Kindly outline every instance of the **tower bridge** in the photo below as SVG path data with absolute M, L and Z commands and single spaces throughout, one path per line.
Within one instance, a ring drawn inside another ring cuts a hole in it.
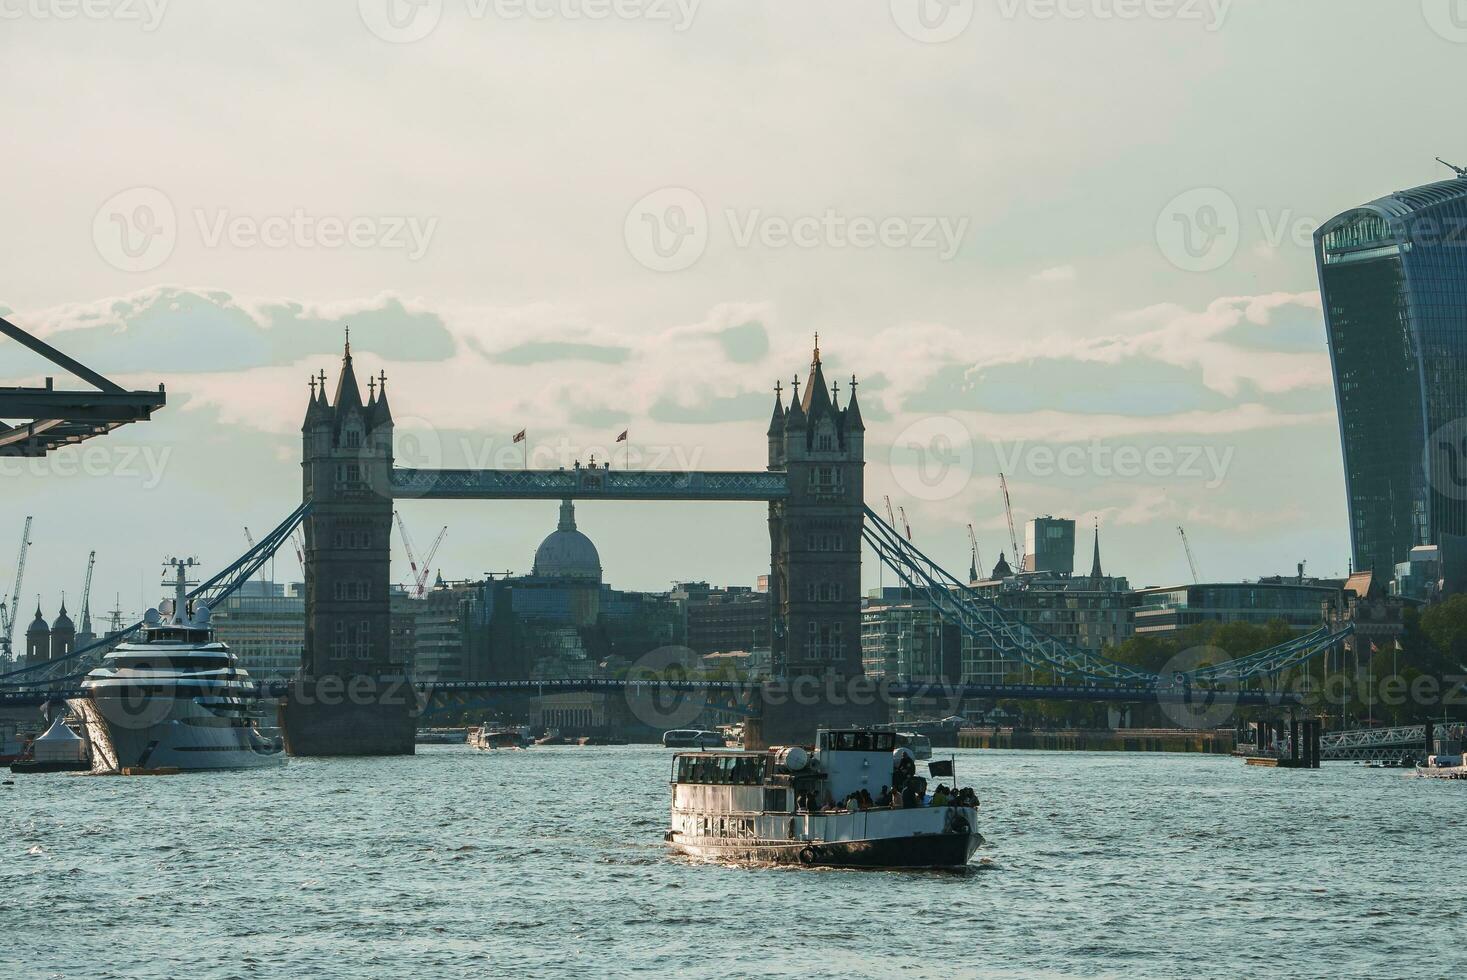
M 1194 702 L 1222 695 L 1238 705 L 1296 706 L 1299 699 L 1268 688 L 1266 682 L 1338 645 L 1350 632 L 1322 629 L 1237 660 L 1164 677 L 1071 646 L 1021 620 L 942 568 L 864 504 L 864 426 L 853 376 L 843 407 L 838 383 L 827 386 L 817 340 L 806 379 L 793 378 L 787 405 L 782 385 L 776 385 L 764 471 L 637 471 L 590 465 L 553 470 L 433 469 L 395 467 L 392 417 L 385 374 L 369 379 L 364 401 L 348 341 L 332 397 L 324 372 L 312 378 L 302 429 L 302 503 L 277 529 L 189 596 L 214 605 L 235 589 L 301 526 L 304 536 L 306 629 L 302 669 L 289 686 L 262 685 L 262 696 L 279 696 L 288 747 L 295 754 L 411 754 L 418 710 L 458 699 L 545 690 L 694 691 L 739 703 L 760 717 L 768 740 L 802 740 L 816 724 L 885 721 L 885 704 L 801 704 L 789 695 L 798 680 L 858 682 L 862 678 L 860 585 L 863 544 L 949 623 L 1034 671 L 1045 683 L 958 686 L 938 689 L 885 685 L 887 695 L 1061 700 Z M 417 686 L 393 657 L 390 642 L 390 548 L 393 502 L 402 499 L 554 499 L 747 501 L 765 505 L 770 545 L 770 632 L 774 682 L 753 705 L 749 692 L 674 681 L 495 681 Z M 0 704 L 35 703 L 72 692 L 106 641 L 0 676 Z M 349 699 L 319 697 L 323 689 L 352 692 Z

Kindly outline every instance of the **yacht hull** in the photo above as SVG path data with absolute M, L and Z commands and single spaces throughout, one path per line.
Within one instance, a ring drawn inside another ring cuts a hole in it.
M 284 765 L 285 754 L 279 742 L 261 736 L 247 719 L 218 714 L 187 698 L 125 698 L 96 694 L 91 697 L 72 700 L 71 707 L 83 717 L 92 746 L 95 773 L 116 773 L 126 768 L 192 771 L 263 768 Z

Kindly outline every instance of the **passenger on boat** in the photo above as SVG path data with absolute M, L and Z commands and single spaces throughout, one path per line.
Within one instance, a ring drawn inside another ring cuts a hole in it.
M 936 807 L 948 805 L 948 791 L 945 785 L 939 784 L 934 792 L 929 805 Z
M 880 794 L 875 798 L 874 805 L 877 807 L 891 807 L 893 800 L 893 794 L 889 786 L 883 786 Z

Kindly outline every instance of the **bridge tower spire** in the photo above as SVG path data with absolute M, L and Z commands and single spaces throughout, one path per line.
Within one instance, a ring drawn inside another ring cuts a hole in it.
M 301 674 L 282 710 L 288 750 L 297 755 L 352 754 L 411 754 L 413 725 L 401 683 L 392 688 L 390 679 L 403 677 L 405 667 L 392 659 L 390 622 L 390 536 L 393 511 L 390 484 L 393 462 L 393 423 L 380 375 L 370 404 L 363 405 L 348 334 L 334 403 L 327 400 L 325 372 L 318 377 L 302 428 L 302 499 L 313 506 L 303 522 L 305 579 L 305 640 Z M 382 695 L 389 688 L 397 701 L 389 704 Z
M 770 503 L 771 567 L 771 651 L 776 674 L 784 676 L 851 677 L 861 674 L 860 629 L 860 568 L 863 515 L 864 428 L 852 397 L 844 411 L 837 406 L 824 379 L 818 335 L 801 399 L 797 377 L 794 398 L 782 425 L 770 424 L 770 470 L 787 473 L 788 498 Z

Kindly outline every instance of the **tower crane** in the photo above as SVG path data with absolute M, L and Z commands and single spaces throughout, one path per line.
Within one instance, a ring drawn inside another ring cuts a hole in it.
M 81 633 L 92 634 L 92 630 L 90 614 L 90 593 L 96 556 L 96 551 L 92 550 L 89 555 L 82 594 L 81 602 L 80 623 Z
M 31 542 L 29 536 L 33 519 L 30 515 L 25 520 L 11 597 L 5 607 L 6 613 L 3 632 L 0 632 L 0 651 L 8 658 L 12 657 L 12 646 L 15 624 L 19 614 L 18 606 L 28 548 Z
M 1198 569 L 1195 559 L 1183 526 L 1179 525 L 1177 529 L 1182 541 L 1194 584 L 1198 584 L 1200 581 Z
M 968 523 L 967 528 L 970 541 L 971 553 L 970 581 L 976 582 L 980 580 L 982 563 L 981 557 L 975 531 L 972 523 Z
M 912 541 L 912 531 L 905 512 L 904 506 L 898 506 L 898 512 L 901 518 L 902 524 L 907 540 L 910 542 Z
M 885 508 L 888 515 L 888 522 L 894 529 L 897 525 L 897 522 L 890 496 L 884 495 Z
M 410 565 L 412 585 L 411 594 L 416 598 L 421 598 L 424 594 L 433 559 L 447 531 L 446 525 L 440 530 L 420 568 L 411 537 L 399 512 L 394 510 L 394 515 Z
M 1015 567 L 1022 570 L 1024 557 L 1021 553 L 1017 539 L 1009 491 L 1005 475 L 1000 471 L 1000 483 L 1004 504 L 1011 544 L 1011 553 L 1016 556 Z

